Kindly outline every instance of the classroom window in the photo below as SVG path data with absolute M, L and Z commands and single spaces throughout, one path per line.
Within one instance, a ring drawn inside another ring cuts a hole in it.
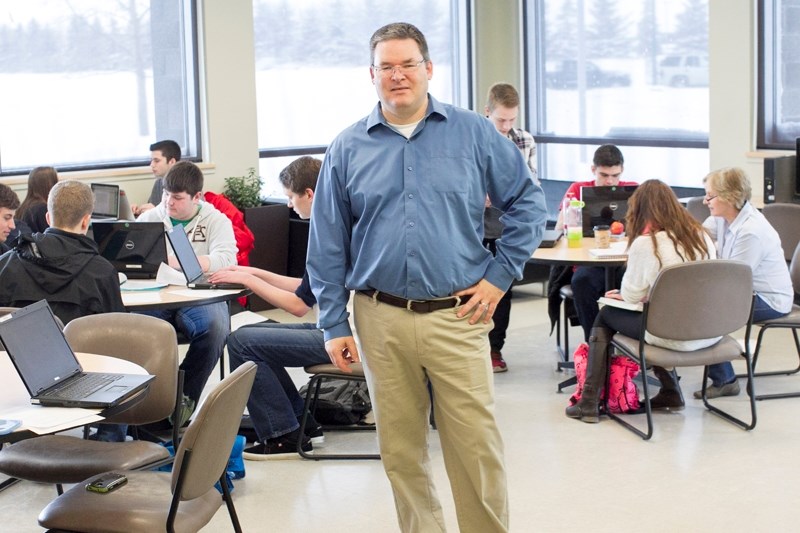
M 795 149 L 796 138 L 800 138 L 800 60 L 797 56 L 797 42 L 800 37 L 800 3 L 796 0 L 758 0 L 759 48 L 759 64 L 758 89 L 759 93 L 758 116 L 758 147 L 768 149 Z
M 158 139 L 175 139 L 189 157 L 198 155 L 197 100 L 194 34 L 195 18 L 193 1 L 162 2 L 153 0 L 126 0 L 122 2 L 91 0 L 72 2 L 61 0 L 4 0 L 0 17 L 0 174 L 21 174 L 38 165 L 53 165 L 61 170 L 145 164 L 149 159 L 148 145 Z
M 530 0 L 525 3 L 525 55 L 527 88 L 527 123 L 539 143 L 539 178 L 565 180 L 588 179 L 594 149 L 600 144 L 611 143 L 619 145 L 626 157 L 625 178 L 639 181 L 655 177 L 675 186 L 699 187 L 701 178 L 708 170 L 709 91 L 708 86 L 708 0 Z
M 276 177 L 283 166 L 299 155 L 314 154 L 321 158 L 326 147 L 340 131 L 369 113 L 378 100 L 370 80 L 369 65 L 369 38 L 376 29 L 390 22 L 403 21 L 413 23 L 425 34 L 434 68 L 430 89 L 432 95 L 443 102 L 468 105 L 466 34 L 466 9 L 463 2 L 456 0 L 410 0 L 402 2 L 387 2 L 383 0 L 366 0 L 342 2 L 316 2 L 309 0 L 253 0 L 258 120 L 258 139 L 261 157 L 260 173 L 265 182 L 264 195 L 283 195 Z

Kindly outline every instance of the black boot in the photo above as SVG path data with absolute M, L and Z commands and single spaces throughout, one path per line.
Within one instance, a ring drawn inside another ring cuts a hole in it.
M 678 411 L 684 409 L 685 404 L 679 384 L 676 369 L 669 371 L 662 367 L 654 366 L 653 371 L 661 383 L 661 387 L 657 395 L 651 398 L 651 410 L 669 410 Z
M 587 359 L 587 369 L 581 398 L 577 404 L 566 408 L 565 414 L 571 418 L 575 418 L 588 423 L 599 423 L 599 392 L 606 377 L 606 372 L 608 357 L 608 348 L 612 335 L 611 331 L 601 327 L 592 327 L 589 339 L 589 351 Z

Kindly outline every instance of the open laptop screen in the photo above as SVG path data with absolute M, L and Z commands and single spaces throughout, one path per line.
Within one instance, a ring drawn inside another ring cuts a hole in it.
M 99 183 L 91 183 L 91 187 L 94 197 L 94 207 L 91 219 L 119 219 L 119 186 L 111 184 Z
M 162 222 L 96 222 L 92 224 L 93 237 L 98 246 L 101 255 L 113 264 L 116 270 L 125 274 L 129 277 L 155 278 L 161 263 L 167 262 L 166 241 L 164 233 L 164 226 Z
M 593 228 L 597 225 L 609 225 L 614 221 L 624 222 L 628 206 L 628 201 L 637 187 L 636 185 L 624 186 L 581 187 L 581 199 L 584 203 L 582 214 L 583 218 L 583 236 L 588 237 L 593 236 Z

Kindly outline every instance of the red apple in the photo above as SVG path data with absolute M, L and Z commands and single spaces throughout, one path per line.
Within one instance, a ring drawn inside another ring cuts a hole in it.
M 613 235 L 621 235 L 624 231 L 624 224 L 618 221 L 614 221 L 610 226 L 610 230 Z

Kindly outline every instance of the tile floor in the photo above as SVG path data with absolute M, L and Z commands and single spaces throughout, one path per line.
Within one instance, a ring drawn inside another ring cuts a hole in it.
M 698 401 L 689 399 L 684 412 L 657 415 L 655 434 L 647 443 L 607 419 L 594 426 L 567 419 L 563 413 L 569 393 L 556 394 L 556 384 L 565 376 L 555 371 L 556 354 L 554 337 L 548 337 L 549 324 L 540 284 L 516 287 L 508 341 L 504 352 L 510 371 L 496 376 L 497 417 L 506 445 L 512 532 L 549 532 L 800 531 L 800 508 L 794 506 L 800 493 L 800 437 L 800 398 L 758 402 L 758 427 L 746 433 L 706 411 Z M 391 493 L 379 461 L 308 461 L 297 458 L 278 461 L 246 462 L 247 478 L 236 482 L 234 497 L 244 531 L 377 533 L 397 531 Z M 23 482 L 0 494 L 0 531 L 37 532 L 36 515 L 55 495 L 54 487 Z M 769 334 L 761 366 L 765 368 L 797 360 L 789 332 L 775 331 Z M 459 531 L 435 432 L 431 432 L 431 446 L 436 481 L 450 531 Z M 376 445 L 371 432 L 344 435 L 328 432 L 326 447 L 368 449 Z M 760 379 L 756 384 L 758 391 L 800 389 L 800 376 Z M 685 369 L 681 372 L 684 394 L 689 397 L 699 384 L 701 370 Z M 231 531 L 227 512 L 222 508 L 204 531 Z M 743 396 L 722 401 L 743 413 L 747 405 Z M 298 320 L 275 310 L 262 314 L 280 321 Z M 295 375 L 299 384 L 306 381 L 301 370 Z

